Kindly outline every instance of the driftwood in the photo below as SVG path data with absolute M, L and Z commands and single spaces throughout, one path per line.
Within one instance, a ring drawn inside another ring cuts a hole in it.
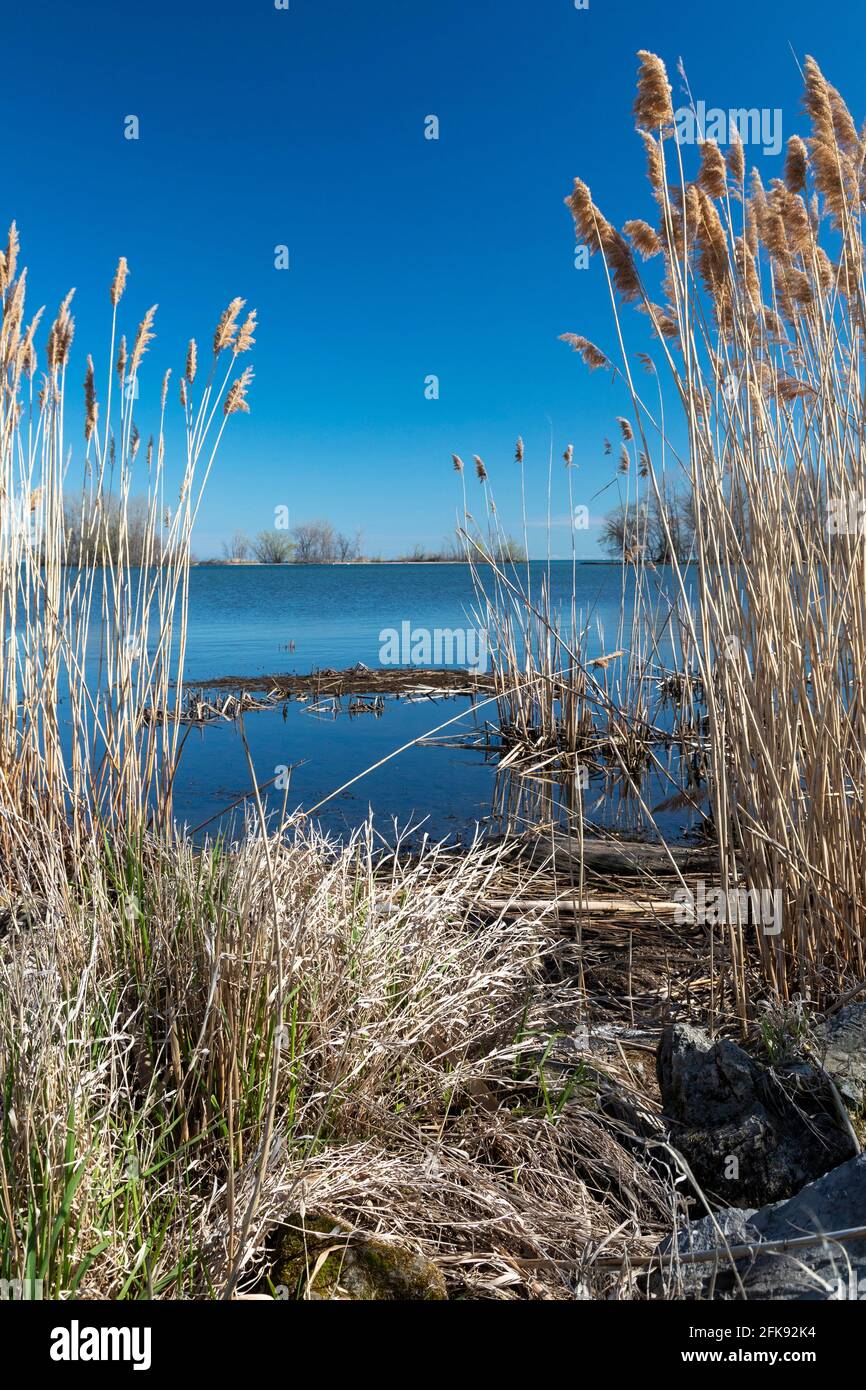
M 522 896 L 514 900 L 514 908 L 521 913 L 549 911 L 551 915 L 560 918 L 580 917 L 584 915 L 600 915 L 606 918 L 622 916 L 631 919 L 638 915 L 650 919 L 660 917 L 674 917 L 678 909 L 678 904 L 672 900 L 619 897 L 580 897 L 576 894 L 572 897 L 567 896 L 535 898 Z M 476 902 L 478 906 L 491 910 L 500 911 L 508 900 L 491 898 L 478 898 Z
M 572 875 L 579 874 L 582 857 L 585 870 L 595 875 L 620 878 L 657 877 L 676 877 L 675 868 L 684 875 L 703 873 L 713 874 L 718 864 L 712 847 L 671 846 L 635 841 L 621 841 L 586 836 L 581 844 L 578 837 L 556 832 L 547 835 L 536 832 L 522 838 L 518 850 L 521 860 L 532 865 L 548 865 L 557 873 Z

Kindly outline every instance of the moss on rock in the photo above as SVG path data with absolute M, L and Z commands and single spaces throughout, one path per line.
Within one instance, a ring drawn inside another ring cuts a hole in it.
M 355 1301 L 439 1301 L 447 1299 L 445 1280 L 439 1268 L 426 1257 L 378 1238 L 353 1231 L 341 1221 L 324 1212 L 308 1212 L 304 1216 L 294 1215 L 279 1238 L 271 1276 L 272 1284 L 284 1290 L 287 1298 L 311 1298 Z

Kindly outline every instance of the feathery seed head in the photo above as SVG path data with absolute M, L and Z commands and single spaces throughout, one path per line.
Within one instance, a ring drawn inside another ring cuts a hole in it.
M 671 88 L 664 63 L 659 57 L 645 50 L 640 50 L 637 55 L 640 61 L 638 76 L 638 93 L 633 107 L 637 128 L 651 130 L 666 126 L 673 122 L 673 110 L 671 100 Z
M 121 256 L 119 260 L 111 287 L 110 294 L 111 304 L 115 307 L 124 293 L 128 272 L 128 264 L 126 258 Z
M 741 189 L 745 180 L 745 160 L 743 143 L 738 130 L 734 129 L 733 136 L 727 152 L 726 161 L 727 167 L 734 184 Z
M 806 183 L 807 165 L 807 149 L 802 139 L 798 135 L 793 135 L 788 139 L 784 176 L 787 187 L 793 193 L 799 193 L 804 191 Z
M 700 145 L 701 165 L 698 177 L 698 183 L 711 198 L 723 198 L 725 194 L 727 185 L 725 160 L 717 144 L 712 141 L 702 141 Z
M 624 232 L 643 259 L 648 259 L 661 252 L 661 242 L 655 230 L 646 221 L 635 219 L 625 223 L 623 228 Z
M 235 356 L 250 350 L 255 342 L 254 332 L 256 328 L 257 310 L 252 310 L 241 326 L 233 350 Z
M 148 310 L 138 328 L 130 360 L 130 375 L 135 377 L 143 357 L 155 335 L 152 331 L 153 321 L 158 305 L 154 304 Z
M 98 404 L 95 397 L 94 370 L 92 357 L 88 354 L 86 374 L 84 383 L 85 397 L 85 440 L 89 442 L 97 423 L 98 415 Z
M 15 277 L 20 246 L 20 241 L 16 223 L 13 219 L 9 229 L 6 248 L 3 255 L 2 274 L 0 278 L 0 288 L 4 291 L 11 284 Z
M 241 375 L 233 383 L 227 395 L 224 407 L 224 414 L 226 418 L 232 414 L 238 412 L 249 413 L 250 408 L 246 398 L 247 391 L 253 378 L 253 370 L 248 366 Z
M 231 346 L 234 340 L 237 330 L 237 319 L 246 301 L 236 296 L 229 304 L 221 316 L 214 334 L 214 355 L 218 356 L 221 351 Z
M 585 364 L 592 370 L 610 365 L 608 359 L 603 352 L 588 340 L 580 335 L 569 333 L 560 335 L 560 340 L 569 344 L 575 352 L 580 354 Z

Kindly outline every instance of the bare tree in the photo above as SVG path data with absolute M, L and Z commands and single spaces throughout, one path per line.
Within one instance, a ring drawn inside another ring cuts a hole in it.
M 286 532 L 278 530 L 262 531 L 255 539 L 252 544 L 253 553 L 260 563 L 273 564 L 285 563 L 291 560 L 294 547 L 291 539 Z
M 691 496 L 663 488 L 657 497 L 654 492 L 649 500 L 627 506 L 622 503 L 605 518 L 599 541 L 600 546 L 612 556 L 632 558 L 642 554 L 652 563 L 661 564 L 669 563 L 674 559 L 685 561 L 689 558 L 694 538 L 694 516 Z
M 236 529 L 230 541 L 223 543 L 222 549 L 224 558 L 228 560 L 248 560 L 251 550 L 251 542 L 244 532 Z
M 349 537 L 340 532 L 336 533 L 335 540 L 336 559 L 344 563 L 356 560 L 361 556 L 361 532 L 357 531 L 354 537 Z
M 302 563 L 326 563 L 335 560 L 337 551 L 335 533 L 331 523 L 319 519 L 298 525 L 292 533 L 294 539 L 296 559 Z

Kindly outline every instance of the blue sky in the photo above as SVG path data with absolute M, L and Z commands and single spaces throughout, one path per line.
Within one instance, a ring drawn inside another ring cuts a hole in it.
M 236 526 L 252 533 L 272 526 L 275 506 L 288 505 L 293 522 L 324 515 L 342 530 L 363 530 L 365 550 L 390 557 L 419 543 L 436 546 L 453 527 L 457 495 L 450 454 L 484 457 L 506 525 L 517 532 L 515 438 L 526 440 L 533 552 L 543 554 L 547 453 L 552 429 L 556 461 L 572 441 L 578 466 L 575 501 L 584 502 L 613 475 L 601 444 L 625 402 L 602 373 L 590 376 L 556 336 L 576 330 L 613 351 L 614 337 L 601 265 L 576 271 L 571 219 L 562 202 L 578 173 L 613 222 L 649 214 L 642 150 L 630 119 L 638 47 L 662 55 L 672 75 L 682 54 L 694 96 L 709 105 L 784 108 L 784 135 L 805 131 L 795 56 L 812 53 L 862 121 L 865 12 L 860 0 L 816 6 L 803 0 L 733 0 L 712 7 L 598 0 L 577 11 L 572 0 L 293 0 L 286 12 L 268 1 L 76 5 L 50 0 L 4 13 L 1 105 L 6 134 L 0 216 L 19 221 L 31 305 L 55 307 L 70 285 L 77 286 L 73 381 L 83 377 L 85 352 L 107 350 L 108 287 L 119 253 L 132 267 L 124 307 L 129 331 L 154 300 L 161 305 L 143 398 L 169 364 L 179 371 L 189 335 L 208 341 L 221 308 L 237 293 L 260 311 L 251 415 L 233 420 L 196 536 L 196 553 L 209 557 Z M 597 556 L 595 528 L 577 535 L 580 551 Z M 589 507 L 596 519 L 616 500 L 613 487 Z M 124 140 L 124 117 L 139 116 L 140 140 Z M 277 244 L 289 246 L 291 270 L 273 268 Z M 571 553 L 564 524 L 555 532 L 554 553 Z M 424 121 L 439 117 L 440 140 L 424 140 Z M 439 400 L 424 399 L 429 374 L 439 377 Z

